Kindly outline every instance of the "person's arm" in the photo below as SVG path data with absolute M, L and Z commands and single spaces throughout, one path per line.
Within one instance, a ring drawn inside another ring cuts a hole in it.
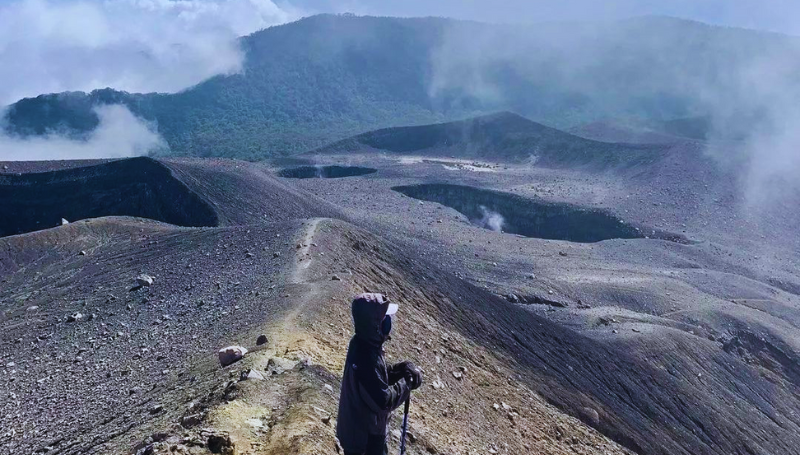
M 358 383 L 358 388 L 361 396 L 369 408 L 375 412 L 382 412 L 391 411 L 397 408 L 406 400 L 410 393 L 410 388 L 403 377 L 399 378 L 394 384 L 390 385 L 383 377 L 380 370 L 382 367 L 376 361 L 367 363 L 362 361 L 357 367 L 355 376 Z

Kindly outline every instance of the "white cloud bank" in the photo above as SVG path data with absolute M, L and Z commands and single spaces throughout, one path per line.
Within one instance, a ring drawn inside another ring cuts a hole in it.
M 24 138 L 0 135 L 0 161 L 29 161 L 77 159 L 120 158 L 145 155 L 153 151 L 167 146 L 152 126 L 134 116 L 126 107 L 118 105 L 106 105 L 95 108 L 100 121 L 99 125 L 84 139 L 71 139 L 56 135 L 35 136 Z
M 189 87 L 215 75 L 236 73 L 241 70 L 244 57 L 238 38 L 269 26 L 289 21 L 299 16 L 267 0 L 8 0 L 0 4 L 0 108 L 22 98 L 63 91 L 88 91 L 106 87 L 133 92 L 174 92 Z M 166 146 L 153 127 L 135 116 L 123 106 L 103 106 L 96 109 L 101 123 L 85 140 L 70 139 L 54 133 L 39 137 L 21 138 L 0 134 L 0 160 L 33 160 L 115 158 L 143 155 Z
M 235 73 L 241 69 L 243 55 L 236 38 L 267 27 L 294 19 L 297 14 L 278 7 L 271 0 L 8 0 L 0 5 L 0 106 L 12 103 L 21 98 L 46 93 L 66 91 L 86 91 L 107 87 L 134 92 L 173 92 L 186 88 L 214 75 Z

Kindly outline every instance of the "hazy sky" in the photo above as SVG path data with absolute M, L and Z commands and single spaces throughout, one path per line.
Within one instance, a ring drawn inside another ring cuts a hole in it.
M 483 21 L 502 22 L 535 22 L 557 20 L 584 20 L 611 19 L 652 14 L 676 16 L 716 24 L 760 29 L 800 35 L 800 1 L 796 0 L 549 0 L 346 0 L 342 1 L 324 0 L 284 0 L 277 4 L 289 4 L 302 10 L 310 11 L 353 12 L 363 14 L 410 16 L 444 16 Z
M 111 87 L 132 92 L 173 92 L 193 85 L 213 75 L 233 73 L 240 70 L 243 56 L 235 39 L 263 28 L 322 12 L 354 12 L 360 14 L 411 16 L 435 15 L 496 22 L 612 19 L 648 14 L 664 14 L 723 24 L 782 31 L 800 34 L 800 0 L 400 0 L 14 0 L 0 0 L 0 107 L 21 98 L 46 93 Z

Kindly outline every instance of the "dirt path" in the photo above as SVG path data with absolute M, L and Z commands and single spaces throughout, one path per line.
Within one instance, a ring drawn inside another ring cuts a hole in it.
M 298 324 L 300 316 L 310 302 L 319 298 L 321 294 L 320 284 L 312 279 L 310 269 L 314 261 L 311 249 L 321 218 L 315 218 L 309 222 L 299 242 L 300 247 L 296 253 L 294 270 L 291 272 L 288 287 L 292 296 L 297 299 L 297 303 L 281 324 L 279 330 L 284 333 L 299 333 L 303 329 Z
M 562 414 L 547 404 L 531 390 L 514 380 L 514 374 L 505 361 L 443 326 L 425 311 L 431 304 L 408 283 L 407 277 L 378 257 L 359 262 L 365 253 L 358 246 L 354 252 L 351 241 L 356 241 L 368 251 L 375 251 L 377 244 L 335 221 L 322 218 L 309 220 L 295 236 L 295 262 L 280 290 L 281 297 L 291 299 L 292 309 L 286 315 L 268 323 L 263 329 L 269 340 L 268 344 L 255 349 L 231 369 L 234 378 L 242 371 L 258 371 L 265 377 L 261 380 L 230 381 L 223 401 L 211 409 L 199 429 L 201 440 L 203 428 L 212 428 L 228 437 L 241 455 L 273 455 L 319 453 L 337 453 L 335 433 L 339 378 L 351 333 L 348 298 L 363 289 L 380 289 L 402 297 L 403 319 L 386 353 L 390 360 L 409 359 L 422 368 L 429 379 L 427 385 L 415 392 L 415 404 L 410 414 L 412 439 L 408 454 L 445 453 L 540 453 L 556 455 L 622 454 L 626 452 L 574 419 Z M 390 425 L 392 452 L 398 447 L 399 413 L 395 413 Z M 342 280 L 330 280 L 334 271 Z
M 297 284 L 306 283 L 307 276 L 307 272 L 313 261 L 310 251 L 312 246 L 314 237 L 316 233 L 321 218 L 315 218 L 310 221 L 300 243 L 301 247 L 297 252 L 297 258 L 298 262 L 292 274 L 291 283 Z

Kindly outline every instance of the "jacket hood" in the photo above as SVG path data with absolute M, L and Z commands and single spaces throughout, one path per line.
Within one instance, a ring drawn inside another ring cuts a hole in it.
M 389 307 L 389 301 L 384 295 L 376 293 L 364 293 L 354 297 L 351 308 L 356 337 L 374 346 L 381 346 L 385 340 L 385 336 L 381 332 L 381 323 Z

